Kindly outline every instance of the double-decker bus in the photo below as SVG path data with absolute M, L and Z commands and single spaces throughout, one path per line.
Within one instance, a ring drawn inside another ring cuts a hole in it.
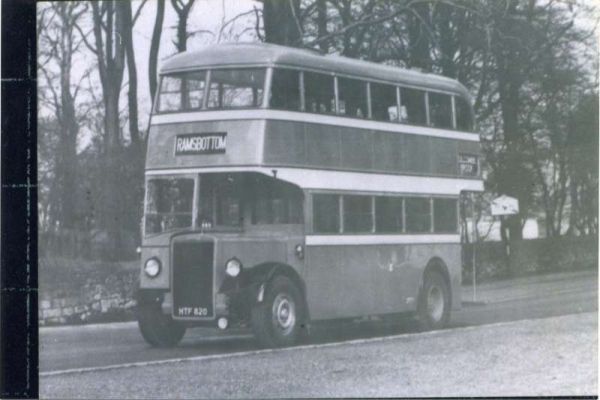
M 461 307 L 461 249 L 458 228 L 458 199 L 461 191 L 481 191 L 479 136 L 473 130 L 473 116 L 468 91 L 453 79 L 336 56 L 266 44 L 233 44 L 215 46 L 174 56 L 163 63 L 150 125 L 146 162 L 141 274 L 138 298 L 138 322 L 143 337 L 153 346 L 175 346 L 190 326 L 214 326 L 224 330 L 233 325 L 250 326 L 262 346 L 288 346 L 298 341 L 315 321 L 414 312 L 425 329 L 439 329 L 448 323 L 451 310 Z

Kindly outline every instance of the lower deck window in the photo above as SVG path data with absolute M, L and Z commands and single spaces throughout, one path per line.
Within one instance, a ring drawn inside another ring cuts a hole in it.
M 388 195 L 378 196 L 356 195 L 320 194 L 314 194 L 312 198 L 313 210 L 313 232 L 318 233 L 379 233 L 383 234 L 416 233 L 456 233 L 458 229 L 458 217 L 457 200 L 452 198 L 412 197 L 405 197 Z
M 433 199 L 434 217 L 434 231 L 444 233 L 453 233 L 457 231 L 457 201 L 454 199 Z
M 399 197 L 388 197 L 382 196 L 376 198 L 375 210 L 376 216 L 376 232 L 387 233 L 399 233 L 403 231 L 403 199 Z
M 340 229 L 339 200 L 340 195 L 322 194 L 315 194 L 313 197 L 313 228 L 316 233 L 338 233 Z
M 430 198 L 416 198 L 405 198 L 406 222 L 406 231 L 410 233 L 419 233 L 430 232 L 431 228 L 431 221 Z
M 371 232 L 373 224 L 372 196 L 343 196 L 343 203 L 344 227 L 344 232 L 356 233 L 361 232 Z

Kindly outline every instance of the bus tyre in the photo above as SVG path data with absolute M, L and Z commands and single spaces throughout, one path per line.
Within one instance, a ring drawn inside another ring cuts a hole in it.
M 434 271 L 430 271 L 425 274 L 423 287 L 419 297 L 418 309 L 417 310 L 419 325 L 422 330 L 433 330 L 440 329 L 446 326 L 450 317 L 450 289 L 444 277 L 438 272 Z
M 160 307 L 145 306 L 138 310 L 138 325 L 142 336 L 148 344 L 154 347 L 174 347 L 180 342 L 184 335 L 186 330 L 185 326 L 173 320 L 171 316 L 162 313 Z
M 259 344 L 263 347 L 284 347 L 293 345 L 304 336 L 306 329 L 304 304 L 301 292 L 291 280 L 284 276 L 277 276 L 267 285 L 263 301 L 253 308 L 251 314 L 251 323 L 254 334 Z

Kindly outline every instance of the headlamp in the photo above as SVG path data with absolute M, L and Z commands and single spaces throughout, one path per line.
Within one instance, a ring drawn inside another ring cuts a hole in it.
M 153 278 L 157 277 L 159 274 L 161 270 L 161 263 L 159 259 L 155 257 L 151 257 L 153 258 L 148 259 L 145 264 L 144 267 L 144 271 L 148 277 Z
M 228 276 L 234 277 L 238 276 L 240 274 L 242 266 L 241 262 L 236 258 L 233 258 L 226 262 L 226 272 Z

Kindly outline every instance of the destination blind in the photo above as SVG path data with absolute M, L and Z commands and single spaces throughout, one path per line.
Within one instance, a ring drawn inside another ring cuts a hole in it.
M 227 132 L 217 132 L 215 133 L 189 134 L 176 135 L 175 144 L 175 156 L 184 155 L 218 154 L 226 152 L 226 144 Z

